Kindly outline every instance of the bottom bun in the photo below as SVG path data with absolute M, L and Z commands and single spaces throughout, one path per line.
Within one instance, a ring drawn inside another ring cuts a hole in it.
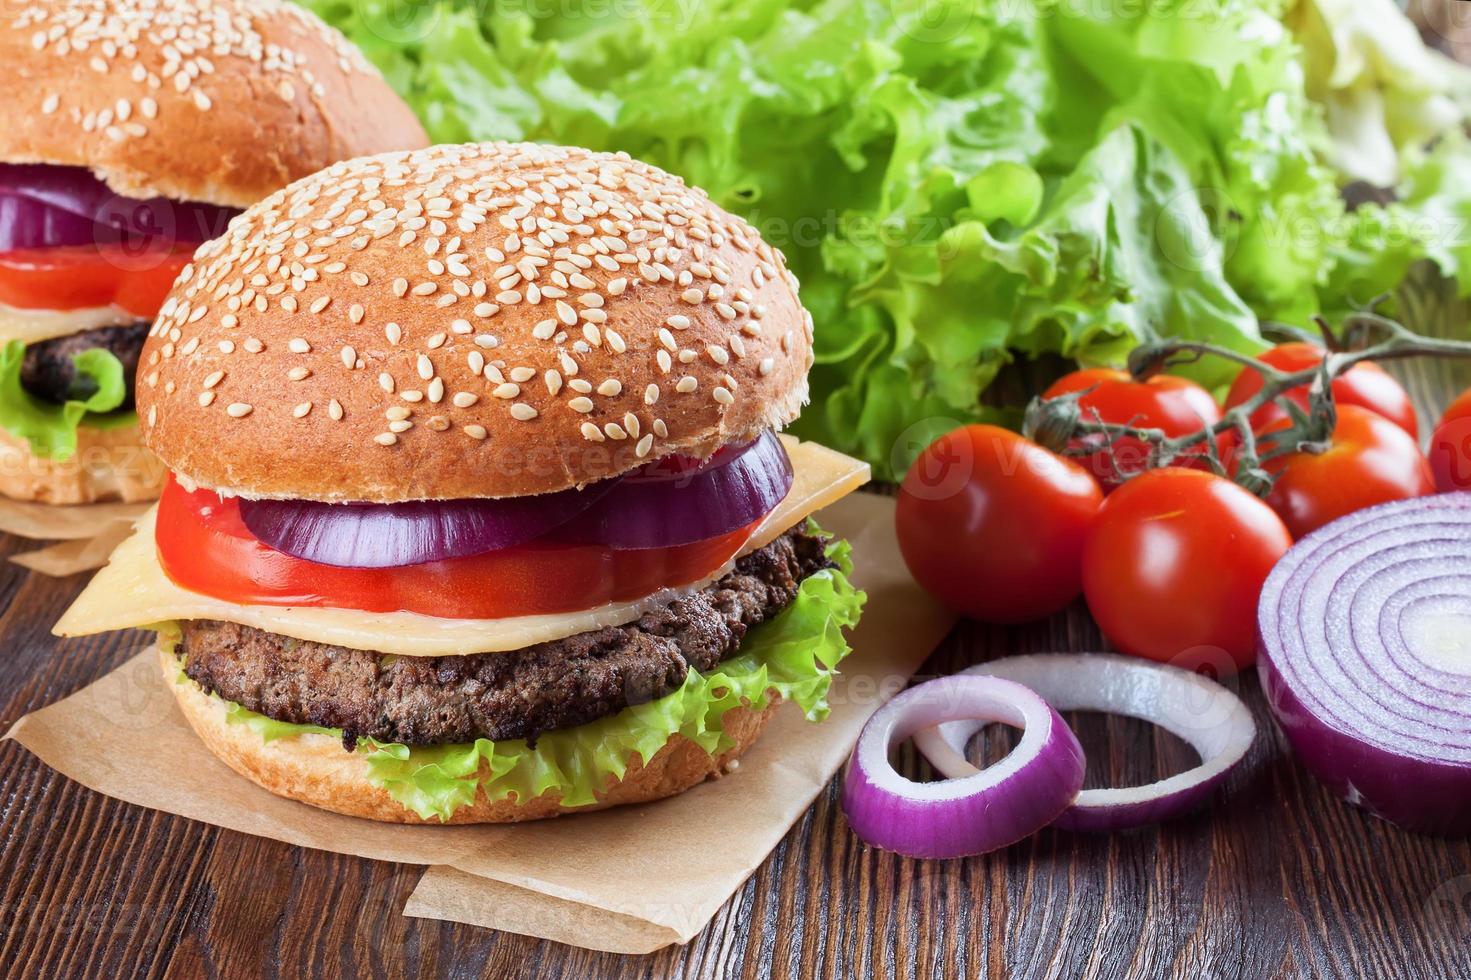
M 438 818 L 421 818 L 368 780 L 368 766 L 362 755 L 345 751 L 340 739 L 315 733 L 267 742 L 246 726 L 227 722 L 225 704 L 191 683 L 178 683 L 178 663 L 173 654 L 160 650 L 163 672 L 187 720 L 208 748 L 231 768 L 271 793 L 338 813 L 387 822 L 411 824 L 440 824 Z M 676 733 L 645 765 L 633 758 L 621 780 L 611 778 L 595 804 L 563 808 L 555 791 L 525 802 L 511 798 L 490 800 L 481 791 L 473 804 L 457 810 L 444 824 L 511 823 L 661 799 L 678 794 L 710 778 L 717 778 L 733 767 L 736 759 L 757 740 L 780 702 L 775 696 L 761 711 L 737 706 L 723 715 L 724 730 L 735 742 L 731 748 L 715 756 Z
M 141 428 L 137 424 L 104 429 L 81 426 L 77 432 L 77 452 L 62 461 L 36 456 L 27 442 L 0 427 L 0 495 L 16 500 L 61 505 L 73 505 L 108 502 L 140 502 L 158 499 L 167 476 L 167 467 L 141 444 Z

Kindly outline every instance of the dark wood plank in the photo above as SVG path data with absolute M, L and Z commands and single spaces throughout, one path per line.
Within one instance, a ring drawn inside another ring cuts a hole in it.
M 848 833 L 834 784 L 809 810 L 754 877 L 690 945 L 643 957 L 617 957 L 462 926 L 408 919 L 398 913 L 420 869 L 290 848 L 107 800 L 67 782 L 11 743 L 0 746 L 0 976 L 461 976 L 598 977 L 828 975 L 1043 977 L 1105 976 L 1316 977 L 1471 977 L 1471 918 L 1437 914 L 1429 903 L 1439 890 L 1471 897 L 1471 842 L 1407 835 L 1330 797 L 1294 762 L 1268 719 L 1253 678 L 1240 690 L 1264 724 L 1246 769 L 1208 810 L 1171 825 L 1108 837 L 1045 832 L 999 854 L 959 862 L 919 863 L 876 852 Z M 47 629 L 83 583 L 39 578 L 0 562 L 0 725 L 66 694 L 120 663 L 140 642 L 135 634 L 61 643 Z M 1147 781 L 1191 764 L 1189 749 L 1143 724 L 1081 715 L 1072 718 L 1090 754 L 1089 784 Z M 962 624 L 923 668 L 930 675 L 1016 651 L 1100 649 L 1103 641 L 1080 607 L 1047 622 L 1003 630 Z M 1427 360 L 1401 368 L 1424 409 L 1471 380 L 1471 364 Z M 994 759 L 1011 744 L 1005 732 L 990 732 L 982 751 Z M 909 749 L 900 754 L 907 772 L 926 773 Z M 30 546 L 0 538 L 0 558 Z

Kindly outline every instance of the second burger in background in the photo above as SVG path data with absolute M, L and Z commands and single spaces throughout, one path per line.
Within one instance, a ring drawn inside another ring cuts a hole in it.
M 422 148 L 428 140 L 411 112 L 353 46 L 311 14 L 282 0 L 61 0 L 29 3 L 0 2 L 0 98 L 6 123 L 0 131 L 0 497 L 61 505 L 156 499 L 167 471 L 142 449 L 133 407 L 135 375 L 145 336 L 175 279 L 199 243 L 221 234 L 238 210 L 337 160 L 385 150 Z M 292 241 L 261 261 L 285 265 L 293 275 L 272 281 L 273 301 L 302 290 L 320 273 L 308 260 L 307 241 Z M 216 302 L 246 309 L 265 303 L 268 293 L 245 277 Z M 144 384 L 158 383 L 155 369 L 140 372 Z
M 625 156 L 535 145 L 478 144 L 372 157 L 332 167 L 247 210 L 181 277 L 144 349 L 144 368 L 160 380 L 139 390 L 145 441 L 174 472 L 159 505 L 56 627 L 65 636 L 147 625 L 158 630 L 165 675 L 187 718 L 212 751 L 267 790 L 331 810 L 388 821 L 506 822 L 671 796 L 731 767 L 786 699 L 817 720 L 863 598 L 847 579 L 847 546 L 826 536 L 807 518 L 867 480 L 867 466 L 815 445 L 776 436 L 806 401 L 813 329 L 781 256 L 746 225 L 676 178 Z M 295 291 L 295 267 L 275 257 L 293 253 L 317 275 Z M 244 288 L 263 301 L 229 303 Z

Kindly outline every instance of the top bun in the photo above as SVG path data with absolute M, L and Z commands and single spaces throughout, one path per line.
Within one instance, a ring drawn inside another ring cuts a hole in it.
M 0 129 L 0 162 L 87 166 L 116 193 L 134 198 L 164 197 L 243 208 L 296 179 L 342 159 L 386 150 L 420 148 L 429 142 L 416 118 L 354 46 L 308 11 L 278 0 L 0 0 L 0 103 L 5 106 L 5 126 Z
M 225 236 L 201 247 L 166 302 L 144 348 L 137 399 L 148 446 L 188 484 L 251 497 L 374 502 L 530 495 L 585 485 L 673 453 L 702 456 L 793 420 L 806 399 L 812 328 L 782 257 L 747 225 L 677 178 L 626 156 L 528 144 L 487 143 L 440 147 L 348 161 L 297 183 L 243 212 Z

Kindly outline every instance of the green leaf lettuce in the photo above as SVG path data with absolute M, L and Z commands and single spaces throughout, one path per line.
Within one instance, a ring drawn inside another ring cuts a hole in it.
M 127 391 L 125 373 L 121 362 L 110 352 L 100 349 L 85 350 L 72 356 L 80 386 L 93 391 L 86 399 L 54 404 L 37 398 L 22 387 L 20 375 L 26 348 L 22 342 L 13 340 L 0 347 L 0 426 L 14 436 L 28 441 L 35 456 L 65 461 L 77 451 L 77 429 L 84 424 L 100 427 L 127 424 L 135 420 L 134 413 L 117 411 L 126 399 Z

